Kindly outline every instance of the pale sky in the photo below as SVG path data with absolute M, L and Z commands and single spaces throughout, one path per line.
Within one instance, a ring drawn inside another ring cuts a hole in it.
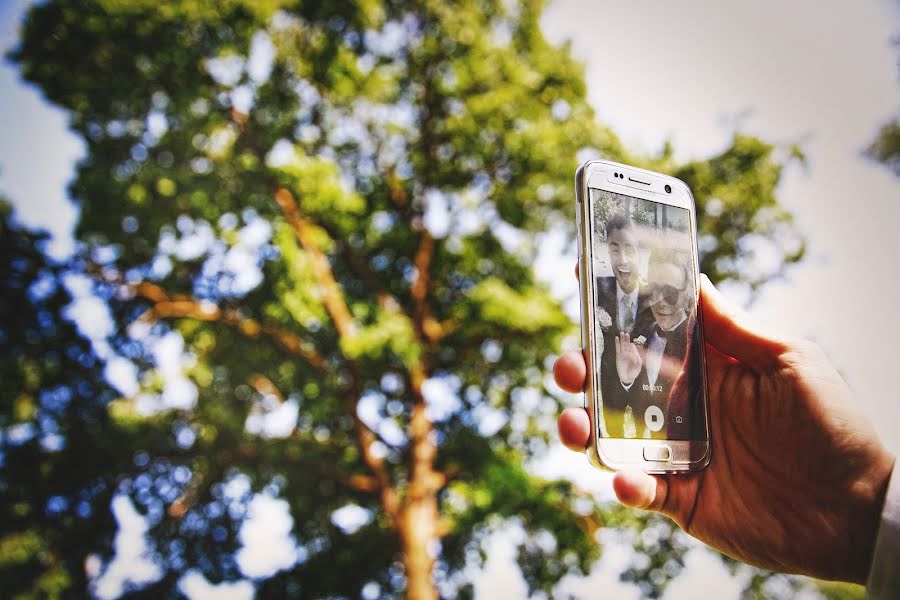
M 669 2 L 644 0 L 632 2 L 558 0 L 549 6 L 542 24 L 551 41 L 572 40 L 574 54 L 586 63 L 589 94 L 601 121 L 610 124 L 629 146 L 655 152 L 665 139 L 672 139 L 679 157 L 701 157 L 722 149 L 735 129 L 781 143 L 800 142 L 809 159 L 808 168 L 790 167 L 779 191 L 783 204 L 793 211 L 809 243 L 807 259 L 789 271 L 787 279 L 767 285 L 751 310 L 758 318 L 785 332 L 818 340 L 855 390 L 860 407 L 873 421 L 882 439 L 894 452 L 900 452 L 900 403 L 890 377 L 900 356 L 894 341 L 900 339 L 900 322 L 891 309 L 900 305 L 900 285 L 891 280 L 900 273 L 895 260 L 896 224 L 900 223 L 900 181 L 884 168 L 866 161 L 860 154 L 879 126 L 900 107 L 897 64 L 900 50 L 889 41 L 900 32 L 900 7 L 886 1 L 862 0 L 852 3 L 790 2 Z M 0 64 L 0 132 L 0 190 L 13 198 L 21 222 L 50 229 L 57 237 L 53 250 L 58 256 L 72 250 L 70 234 L 76 213 L 64 190 L 74 163 L 84 152 L 82 144 L 66 131 L 63 112 L 45 105 L 33 89 L 22 86 L 10 64 Z M 668 598 L 690 597 L 700 584 L 734 598 L 738 585 L 706 553 L 692 553 L 687 571 L 669 591 Z M 559 448 L 535 468 L 546 474 L 563 474 L 608 499 L 610 477 L 590 468 L 584 458 Z M 487 570 L 475 580 L 478 595 L 486 597 L 525 591 L 499 536 Z M 635 588 L 616 582 L 616 554 L 609 552 L 589 579 L 565 582 L 564 588 L 580 596 L 629 597 Z M 559 273 L 570 273 L 574 248 L 561 248 L 557 239 L 557 248 L 568 255 L 542 257 L 537 268 L 564 299 L 573 295 L 575 279 L 556 280 Z M 0 48 L 9 47 L 25 1 L 0 4 Z M 211 592 L 197 572 L 182 583 L 194 598 Z M 251 591 L 243 587 L 231 590 L 242 597 Z

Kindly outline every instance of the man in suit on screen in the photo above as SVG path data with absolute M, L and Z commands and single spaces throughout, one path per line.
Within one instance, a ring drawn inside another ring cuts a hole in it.
M 634 224 L 626 215 L 616 214 L 609 219 L 605 227 L 606 239 L 613 276 L 601 276 L 596 279 L 597 316 L 599 329 L 602 333 L 603 348 L 600 360 L 601 396 L 604 410 L 622 411 L 626 409 L 630 386 L 623 385 L 618 372 L 622 366 L 617 367 L 616 341 L 620 334 L 630 334 L 647 330 L 652 326 L 653 318 L 649 305 L 649 297 L 640 289 L 639 256 L 639 236 Z M 609 431 L 608 434 L 617 437 L 627 435 L 628 431 Z

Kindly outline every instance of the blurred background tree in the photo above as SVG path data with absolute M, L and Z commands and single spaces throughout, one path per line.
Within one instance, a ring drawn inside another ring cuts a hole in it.
M 896 119 L 883 124 L 876 137 L 866 151 L 867 155 L 876 160 L 883 163 L 889 168 L 898 176 L 900 176 L 900 120 Z
M 887 167 L 892 170 L 894 174 L 900 177 L 900 117 L 896 117 L 883 124 L 869 146 L 866 150 L 866 155 L 873 159 L 882 163 Z M 894 46 L 900 46 L 900 36 L 894 40 Z
M 107 414 L 107 403 L 116 396 L 103 377 L 103 366 L 91 345 L 64 314 L 72 299 L 63 282 L 72 270 L 47 258 L 42 250 L 47 238 L 23 230 L 12 222 L 10 205 L 0 199 L 0 324 L 0 372 L 3 433 L 0 475 L 2 537 L 0 541 L 0 596 L 11 598 L 19 594 L 36 597 L 57 597 L 67 591 L 86 590 L 85 557 L 90 553 L 110 555 L 115 525 L 108 508 L 117 478 L 130 468 L 129 444 L 148 441 L 116 428 Z
M 132 506 L 147 524 L 154 569 L 124 589 L 135 595 L 174 597 L 185 574 L 199 572 L 212 583 L 251 578 L 260 596 L 455 596 L 472 592 L 465 566 L 483 562 L 485 536 L 511 519 L 522 527 L 517 559 L 530 589 L 549 593 L 566 573 L 586 573 L 601 551 L 593 536 L 601 526 L 658 533 L 630 538 L 643 559 L 623 575 L 655 597 L 680 570 L 686 546 L 667 520 L 599 504 L 568 481 L 545 481 L 529 473 L 527 462 L 548 448 L 562 401 L 545 372 L 551 353 L 578 331 L 532 270 L 545 231 L 573 231 L 572 177 L 579 162 L 596 155 L 665 170 L 685 179 L 696 193 L 704 272 L 754 289 L 803 256 L 803 242 L 775 195 L 782 169 L 794 153 L 740 134 L 717 156 L 677 165 L 670 150 L 647 158 L 628 152 L 587 105 L 582 68 L 564 47 L 550 46 L 539 31 L 540 2 L 373 2 L 58 0 L 33 6 L 13 54 L 24 77 L 70 114 L 70 125 L 88 147 L 69 191 L 80 207 L 79 251 L 69 266 L 50 266 L 34 236 L 6 225 L 10 266 L 23 265 L 5 308 L 24 329 L 7 328 L 3 407 L 2 499 L 7 514 L 0 533 L 0 569 L 44 577 L 5 577 L 8 594 L 80 595 L 110 570 L 116 519 Z M 113 318 L 110 332 L 89 346 L 66 319 L 64 273 L 88 281 Z M 243 524 L 266 513 L 290 515 L 288 531 L 274 563 L 253 562 Z M 45 363 L 59 373 L 46 381 L 29 374 Z M 34 291 L 52 279 L 55 292 L 42 297 Z M 66 399 L 55 413 L 49 388 Z M 770 258 L 761 272 L 759 252 Z

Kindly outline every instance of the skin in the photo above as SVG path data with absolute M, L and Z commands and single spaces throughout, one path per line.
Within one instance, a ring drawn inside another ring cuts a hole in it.
M 628 333 L 622 332 L 614 340 L 617 372 L 623 385 L 629 386 L 639 374 L 643 363 L 641 354 L 636 345 L 632 342 Z M 658 325 L 664 330 L 669 330 L 679 324 L 687 317 L 684 304 L 685 297 L 683 293 L 679 295 L 679 301 L 675 304 L 669 304 L 659 295 L 651 296 L 650 301 L 651 310 Z M 684 289 L 686 282 L 683 270 L 676 265 L 669 263 L 657 263 L 650 265 L 648 276 L 649 281 L 663 286 L 668 285 L 680 290 Z
M 630 385 L 639 374 L 643 364 L 643 360 L 635 343 L 632 342 L 628 333 L 623 332 L 614 338 L 617 373 L 622 384 L 626 386 Z
M 684 294 L 680 292 L 678 301 L 675 305 L 667 303 L 661 294 L 651 296 L 650 301 L 651 310 L 658 325 L 664 330 L 670 330 L 686 318 L 684 303 Z M 684 271 L 674 264 L 668 263 L 651 264 L 648 278 L 650 282 L 663 286 L 668 285 L 680 290 L 685 289 Z
M 638 248 L 637 239 L 632 228 L 627 229 L 615 229 L 609 233 L 607 241 L 612 271 L 621 289 L 626 293 L 631 293 L 638 284 Z
M 867 580 L 883 501 L 894 460 L 856 406 L 850 390 L 820 348 L 811 342 L 784 338 L 763 331 L 744 314 L 729 304 L 703 275 L 701 293 L 710 402 L 709 410 L 713 448 L 711 462 L 705 470 L 687 475 L 651 475 L 637 471 L 619 471 L 612 482 L 619 501 L 630 507 L 661 512 L 674 520 L 684 531 L 722 552 L 744 562 L 767 569 L 859 583 Z M 589 443 L 589 416 L 583 408 L 568 408 L 558 417 L 560 439 L 570 448 L 582 453 Z M 564 389 L 579 393 L 584 387 L 585 365 L 581 352 L 564 353 L 554 364 L 555 381 Z

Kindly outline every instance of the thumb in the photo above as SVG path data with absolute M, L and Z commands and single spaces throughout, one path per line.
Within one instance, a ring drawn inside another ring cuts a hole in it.
M 676 521 L 683 528 L 691 525 L 685 521 L 685 514 L 693 512 L 692 508 L 696 499 L 696 483 L 692 477 L 677 474 L 674 481 L 663 475 L 651 475 L 638 470 L 623 470 L 616 472 L 613 481 L 613 487 L 619 501 L 625 506 L 662 513 Z
M 763 330 L 741 309 L 723 297 L 710 281 L 706 275 L 702 273 L 700 301 L 705 341 L 720 352 L 737 360 L 757 370 L 764 370 L 772 366 L 777 356 L 786 350 L 787 346 L 784 340 Z

